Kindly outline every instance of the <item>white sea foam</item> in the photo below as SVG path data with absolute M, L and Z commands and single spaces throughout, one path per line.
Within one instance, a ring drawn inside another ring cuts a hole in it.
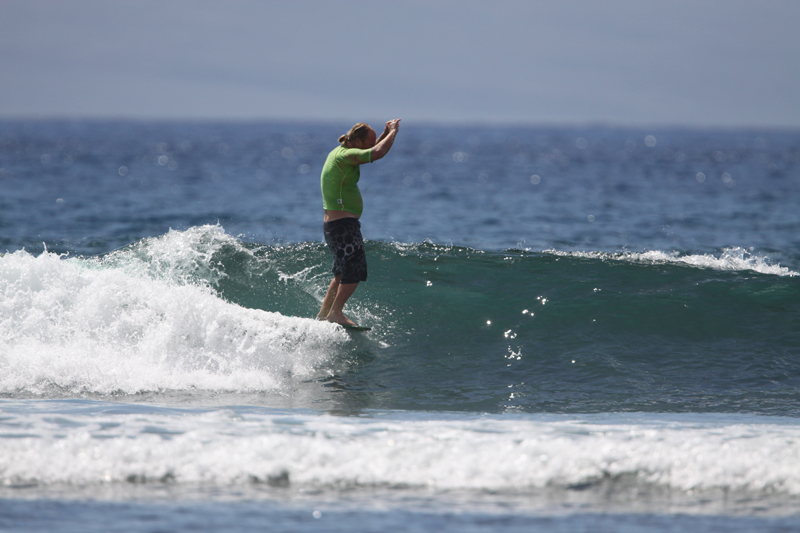
M 53 386 L 73 392 L 96 392 L 200 389 L 249 391 L 278 388 L 287 374 L 305 375 L 333 356 L 337 347 L 349 342 L 346 334 L 331 324 L 246 308 L 222 300 L 210 289 L 215 273 L 168 266 L 167 259 L 171 257 L 172 265 L 194 261 L 194 250 L 175 250 L 188 240 L 167 238 L 151 246 L 172 246 L 172 250 L 158 254 L 163 266 L 148 270 L 134 260 L 123 261 L 118 258 L 105 262 L 61 257 L 50 252 L 36 256 L 20 251 L 0 257 L 0 391 L 43 393 Z M 191 283 L 185 272 L 206 280 Z M 195 261 L 199 266 L 210 262 Z
M 238 252 L 252 255 L 238 240 L 227 234 L 221 225 L 203 225 L 180 231 L 171 230 L 167 233 L 158 237 L 144 239 L 127 248 L 110 253 L 101 260 L 104 267 L 115 267 L 133 275 L 168 281 L 172 284 L 200 284 L 215 286 L 223 278 L 227 276 L 213 261 L 213 254 L 226 246 Z
M 488 490 L 513 491 L 586 485 L 625 477 L 642 487 L 657 486 L 679 491 L 714 490 L 800 495 L 800 426 L 794 421 L 700 421 L 685 421 L 676 416 L 625 417 L 559 416 L 440 416 L 424 420 L 392 415 L 369 418 L 348 418 L 292 413 L 241 412 L 221 410 L 201 413 L 113 415 L 97 412 L 90 415 L 17 414 L 5 411 L 0 438 L 0 483 L 7 485 L 30 483 L 79 485 L 128 482 L 168 482 L 227 486 L 261 481 L 308 488 L 375 487 L 416 487 L 442 490 Z
M 658 251 L 613 253 L 599 252 L 563 252 L 555 250 L 545 250 L 545 253 L 561 256 L 646 263 L 664 263 L 683 264 L 701 268 L 730 271 L 752 270 L 761 273 L 782 276 L 798 276 L 800 273 L 791 270 L 778 264 L 772 264 L 768 258 L 761 256 L 754 255 L 742 248 L 725 249 L 719 257 L 708 254 L 697 254 L 681 255 L 677 252 L 669 252 Z

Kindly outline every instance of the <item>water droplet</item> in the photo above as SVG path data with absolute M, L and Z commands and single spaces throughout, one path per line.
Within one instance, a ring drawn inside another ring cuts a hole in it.
M 722 174 L 721 178 L 726 187 L 733 187 L 734 183 L 734 181 L 729 173 L 726 172 Z

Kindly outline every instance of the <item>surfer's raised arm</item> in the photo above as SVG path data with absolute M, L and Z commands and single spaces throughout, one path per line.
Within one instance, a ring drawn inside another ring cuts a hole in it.
M 387 122 L 384 130 L 380 137 L 371 151 L 371 158 L 373 162 L 384 157 L 388 153 L 392 146 L 399 128 L 399 123 L 401 119 L 395 119 Z

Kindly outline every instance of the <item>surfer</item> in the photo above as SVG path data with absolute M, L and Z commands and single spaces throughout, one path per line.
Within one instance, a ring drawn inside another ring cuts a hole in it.
M 333 255 L 333 279 L 330 284 L 317 318 L 349 326 L 356 326 L 354 322 L 343 314 L 343 307 L 357 287 L 358 283 L 367 279 L 367 266 L 359 220 L 363 210 L 362 196 L 357 185 L 360 175 L 360 165 L 376 161 L 384 157 L 391 148 L 399 128 L 400 119 L 387 121 L 383 132 L 379 138 L 371 127 L 364 123 L 355 124 L 349 132 L 339 138 L 340 145 L 329 153 L 321 174 L 321 185 L 324 213 L 323 228 L 326 242 Z

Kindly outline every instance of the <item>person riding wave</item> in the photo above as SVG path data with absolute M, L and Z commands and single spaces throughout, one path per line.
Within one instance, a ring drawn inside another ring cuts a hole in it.
M 348 326 L 356 326 L 355 322 L 343 314 L 343 307 L 360 283 L 367 280 L 367 266 L 360 221 L 363 210 L 363 200 L 357 184 L 360 177 L 360 165 L 376 161 L 384 157 L 391 148 L 399 128 L 400 118 L 386 122 L 385 129 L 379 138 L 371 127 L 364 123 L 355 124 L 346 135 L 339 136 L 340 146 L 330 152 L 322 169 L 321 180 L 324 214 L 323 230 L 326 242 L 333 255 L 333 279 L 330 283 L 317 318 Z

